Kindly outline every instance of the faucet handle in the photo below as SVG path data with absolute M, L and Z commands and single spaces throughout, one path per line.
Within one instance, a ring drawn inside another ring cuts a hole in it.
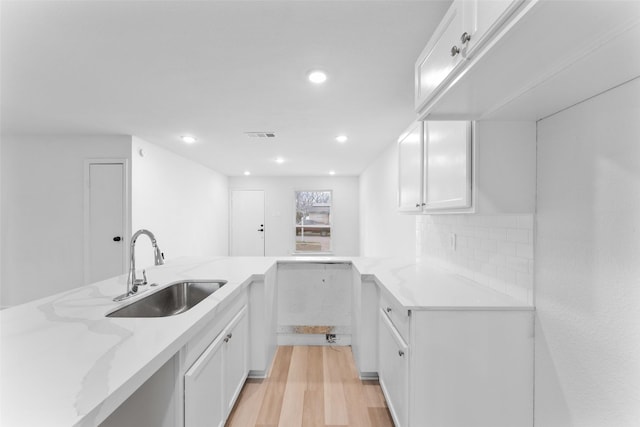
M 137 290 L 137 286 L 145 285 L 148 283 L 146 274 L 146 270 L 143 269 L 142 274 L 143 274 L 143 278 L 141 279 L 137 279 L 133 280 L 132 284 L 136 289 L 133 291 L 136 292 Z

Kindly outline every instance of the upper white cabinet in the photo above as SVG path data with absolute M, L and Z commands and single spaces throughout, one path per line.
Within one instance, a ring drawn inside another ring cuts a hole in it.
M 401 212 L 420 212 L 422 208 L 424 152 L 424 122 L 415 122 L 398 138 L 399 172 L 398 207 Z
M 640 1 L 607 1 L 477 0 L 455 1 L 415 63 L 415 105 L 419 120 L 538 120 L 640 75 Z M 447 67 L 438 59 L 459 51 Z M 458 15 L 462 15 L 460 29 L 454 32 L 458 25 Z
M 223 369 L 223 335 L 210 344 L 205 351 L 185 374 L 184 379 L 185 395 L 184 399 L 185 411 L 185 427 L 195 427 L 206 424 L 217 427 L 223 426 L 226 418 L 223 402 L 224 391 L 222 387 L 224 374 Z
M 437 122 L 429 121 L 414 123 L 398 140 L 399 170 L 398 206 L 400 212 L 414 212 L 452 210 L 470 207 L 472 198 L 471 180 L 472 166 L 471 123 L 463 121 L 443 121 Z
M 471 57 L 476 49 L 482 46 L 519 5 L 524 1 L 522 0 L 464 0 L 463 13 L 464 18 L 463 31 L 460 35 L 458 42 L 465 58 Z
M 425 211 L 448 209 L 470 208 L 471 204 L 472 169 L 471 122 L 447 121 L 431 121 L 426 123 L 425 142 L 426 163 L 424 180 L 424 200 L 423 205 Z
M 446 83 L 457 75 L 455 70 L 464 66 L 463 62 L 471 56 L 478 47 L 482 46 L 485 42 L 523 0 L 454 0 L 426 46 L 416 62 L 415 77 L 415 100 L 416 108 L 419 112 L 437 93 Z
M 406 136 L 399 139 L 399 211 L 418 213 L 469 213 L 492 214 L 521 214 L 534 212 L 535 200 L 535 173 L 536 133 L 535 122 L 529 121 L 428 121 L 409 129 L 423 129 L 415 137 L 421 136 L 420 143 L 414 146 L 408 145 Z M 413 148 L 420 146 L 423 150 L 420 154 L 405 148 L 404 144 Z
M 245 305 L 206 349 L 184 375 L 185 398 L 184 402 L 185 414 L 185 427 L 209 425 L 214 426 L 222 426 L 230 413 L 245 381 L 248 371 L 248 309 Z
M 456 41 L 463 32 L 464 22 L 463 14 L 464 6 L 464 0 L 455 0 L 438 26 L 429 42 L 416 62 L 415 79 L 415 97 L 416 109 L 418 109 L 430 99 L 438 87 L 451 75 L 452 71 L 462 60 L 459 45 Z
M 224 389 L 223 400 L 226 417 L 228 416 L 233 408 L 235 401 L 239 395 L 248 373 L 248 359 L 249 355 L 248 344 L 248 308 L 245 306 L 231 322 L 223 333 L 224 351 Z

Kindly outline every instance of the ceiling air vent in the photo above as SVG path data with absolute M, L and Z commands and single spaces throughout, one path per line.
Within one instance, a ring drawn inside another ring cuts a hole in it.
M 245 135 L 250 138 L 275 138 L 276 136 L 274 132 L 244 132 Z

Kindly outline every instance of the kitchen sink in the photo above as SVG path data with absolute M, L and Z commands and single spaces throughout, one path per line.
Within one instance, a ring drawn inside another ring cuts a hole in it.
M 222 287 L 227 282 L 223 280 L 193 280 L 177 282 L 119 309 L 107 314 L 107 317 L 164 317 L 176 315 L 187 311 Z

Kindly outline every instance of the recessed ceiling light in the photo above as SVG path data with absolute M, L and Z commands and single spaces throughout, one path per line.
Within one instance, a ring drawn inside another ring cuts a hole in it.
M 279 164 L 280 164 L 284 163 L 284 159 L 281 157 L 277 157 L 275 161 Z
M 320 84 L 324 83 L 327 79 L 327 74 L 324 72 L 320 70 L 314 70 L 309 73 L 308 76 L 309 81 L 310 81 L 315 84 Z
M 335 175 L 336 172 L 332 170 L 330 172 L 329 170 L 329 175 Z
M 348 139 L 349 138 L 345 135 L 340 135 L 335 138 L 339 143 L 345 143 Z
M 191 144 L 196 142 L 197 140 L 195 137 L 187 135 L 183 136 L 181 136 L 181 138 L 184 143 Z
M 252 173 L 249 171 L 244 171 L 244 175 L 247 176 L 248 176 Z

